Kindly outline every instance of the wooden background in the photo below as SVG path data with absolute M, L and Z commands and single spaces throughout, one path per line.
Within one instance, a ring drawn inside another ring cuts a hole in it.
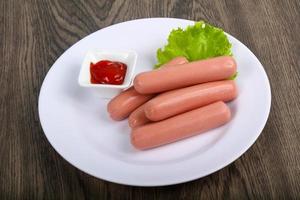
M 210 1 L 158 0 L 154 1 L 142 0 L 102 0 L 98 1 L 68 0 L 0 0 L 0 7 L 0 159 L 0 199 L 161 199 L 165 200 L 172 199 L 259 199 L 263 197 L 275 199 L 295 199 L 300 198 L 300 52 L 300 0 L 244 1 L 240 0 L 229 1 L 215 0 Z M 148 188 L 124 186 L 96 179 L 76 169 L 59 156 L 47 141 L 39 123 L 37 106 L 39 90 L 46 73 L 57 58 L 70 46 L 85 36 L 104 27 L 127 20 L 148 17 L 172 17 L 199 20 L 203 19 L 224 29 L 247 45 L 257 56 L 264 66 L 271 82 L 272 92 L 272 107 L 268 122 L 262 134 L 257 141 L 240 159 L 223 169 L 202 179 L 182 184 L 164 187 L 152 187 Z

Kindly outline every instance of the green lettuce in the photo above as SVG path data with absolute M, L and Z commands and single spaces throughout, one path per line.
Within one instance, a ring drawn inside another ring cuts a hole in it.
M 171 32 L 168 37 L 168 43 L 164 47 L 157 50 L 157 59 L 158 63 L 154 67 L 158 68 L 172 59 L 178 56 L 182 56 L 186 57 L 189 61 L 193 61 L 203 59 L 220 56 L 227 55 L 232 55 L 231 47 L 232 46 L 223 30 L 219 28 L 213 26 L 203 21 L 198 21 L 194 25 L 188 26 L 184 31 L 182 28 L 174 29 Z

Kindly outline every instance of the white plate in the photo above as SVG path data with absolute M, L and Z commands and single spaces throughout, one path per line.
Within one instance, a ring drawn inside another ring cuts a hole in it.
M 182 141 L 147 151 L 138 151 L 131 146 L 129 136 L 130 130 L 126 121 L 116 122 L 109 119 L 106 109 L 107 100 L 103 100 L 78 85 L 77 80 L 81 64 L 86 52 L 91 49 L 104 49 L 108 50 L 131 49 L 138 53 L 138 59 L 135 73 L 151 70 L 156 61 L 156 50 L 164 45 L 171 28 L 184 27 L 194 23 L 188 20 L 165 18 L 153 18 L 134 20 L 114 25 L 100 30 L 82 39 L 71 47 L 53 64 L 44 81 L 39 95 L 39 114 L 41 123 L 46 136 L 51 144 L 60 155 L 73 165 L 83 171 L 98 178 L 117 183 L 141 186 L 154 186 L 175 184 L 192 180 L 208 175 L 228 165 L 244 153 L 255 141 L 260 134 L 267 120 L 271 103 L 271 96 L 269 82 L 262 65 L 252 52 L 238 40 L 229 35 L 229 38 L 233 45 L 233 53 L 238 65 L 239 74 L 237 80 L 239 95 L 237 99 L 229 104 L 233 113 L 233 118 L 228 124 L 221 127 Z

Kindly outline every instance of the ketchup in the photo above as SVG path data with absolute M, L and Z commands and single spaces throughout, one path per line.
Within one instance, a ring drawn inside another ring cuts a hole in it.
M 119 85 L 123 84 L 125 77 L 125 76 L 127 69 L 127 65 L 121 62 L 105 60 L 101 60 L 95 64 L 94 63 L 90 63 L 90 65 L 91 83 L 96 84 L 108 84 Z

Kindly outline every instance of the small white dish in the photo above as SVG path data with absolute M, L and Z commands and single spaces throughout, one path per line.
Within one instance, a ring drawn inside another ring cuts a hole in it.
M 123 90 L 127 88 L 131 85 L 133 77 L 137 59 L 137 53 L 133 51 L 122 51 L 102 50 L 93 50 L 87 52 L 83 61 L 79 75 L 78 82 L 80 86 L 85 87 L 90 90 L 95 91 L 100 97 L 107 98 L 112 98 Z M 102 60 L 108 60 L 121 62 L 127 65 L 127 69 L 124 82 L 120 85 L 104 84 L 95 84 L 91 83 L 90 68 L 90 62 L 96 63 Z

